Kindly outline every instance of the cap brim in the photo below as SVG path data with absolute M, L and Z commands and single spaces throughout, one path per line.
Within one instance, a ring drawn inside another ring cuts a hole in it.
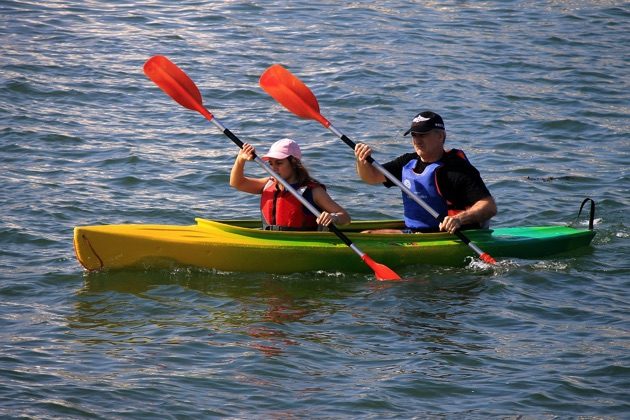
M 267 160 L 271 158 L 276 159 L 285 159 L 292 155 L 281 153 L 270 153 L 268 154 L 263 156 L 262 158 L 263 160 Z
M 427 133 L 433 130 L 433 128 L 431 128 L 431 129 L 423 131 L 422 131 L 415 129 L 411 129 L 407 130 L 404 134 L 404 136 L 406 136 L 411 133 L 418 133 L 422 134 Z
M 412 129 L 414 128 L 407 130 L 404 134 L 404 136 L 406 136 L 410 133 L 415 133 L 424 134 L 429 132 L 433 130 L 445 130 L 444 128 L 440 127 L 433 127 L 423 131 L 416 129 Z

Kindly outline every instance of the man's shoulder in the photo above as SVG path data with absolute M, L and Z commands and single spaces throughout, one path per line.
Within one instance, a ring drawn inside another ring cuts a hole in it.
M 462 161 L 464 161 L 468 162 L 468 159 L 463 150 L 457 149 L 450 149 L 445 151 L 442 160 Z
M 402 176 L 403 169 L 408 163 L 414 159 L 418 159 L 418 155 L 415 153 L 407 153 L 402 155 L 384 164 L 383 167 L 398 179 L 400 180 Z M 389 179 L 385 179 L 384 185 L 389 188 L 394 185 Z
M 415 159 L 418 159 L 418 155 L 415 153 L 406 153 L 404 154 L 399 156 L 392 161 L 394 161 L 399 163 L 400 164 L 404 165 L 409 162 Z
M 451 149 L 446 151 L 443 156 L 441 160 L 443 163 L 451 167 L 460 168 L 474 168 L 463 151 L 458 149 Z
M 409 162 L 414 159 L 418 159 L 418 155 L 414 153 L 406 153 L 399 156 L 385 163 L 384 166 L 389 169 L 393 169 L 395 168 L 400 170 Z

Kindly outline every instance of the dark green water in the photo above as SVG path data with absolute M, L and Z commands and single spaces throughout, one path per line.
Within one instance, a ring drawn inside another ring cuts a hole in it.
M 1 1 L 0 6 L 0 156 L 0 415 L 4 418 L 306 418 L 315 417 L 556 418 L 626 418 L 630 413 L 629 325 L 630 247 L 626 212 L 629 203 L 630 73 L 629 5 L 617 2 L 356 2 L 251 2 L 153 1 L 122 7 L 111 2 Z M 592 247 L 568 256 L 537 261 L 511 260 L 491 270 L 475 264 L 462 268 L 413 267 L 403 270 L 404 283 L 381 283 L 366 275 L 321 272 L 283 276 L 190 270 L 84 273 L 72 251 L 72 228 L 77 225 L 125 223 L 192 224 L 194 217 L 222 218 L 258 217 L 257 199 L 229 189 L 227 182 L 236 147 L 199 115 L 177 105 L 144 76 L 141 65 L 154 54 L 165 54 L 188 72 L 200 88 L 206 107 L 234 132 L 263 151 L 276 139 L 290 136 L 302 144 L 307 167 L 357 219 L 400 218 L 400 192 L 365 185 L 356 178 L 350 149 L 317 123 L 294 118 L 261 90 L 257 78 L 270 64 L 281 63 L 303 79 L 316 94 L 323 114 L 353 139 L 372 144 L 381 163 L 410 149 L 404 133 L 411 117 L 424 108 L 443 114 L 448 130 L 447 146 L 462 148 L 482 173 L 499 206 L 495 227 L 572 223 L 584 196 L 597 201 L 596 236 Z

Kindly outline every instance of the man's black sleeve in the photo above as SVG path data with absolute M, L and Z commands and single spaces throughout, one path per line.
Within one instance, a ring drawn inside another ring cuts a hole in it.
M 444 197 L 458 208 L 466 208 L 472 205 L 478 201 L 491 195 L 488 189 L 482 179 L 477 169 L 468 163 L 467 165 L 459 165 L 459 167 L 444 171 L 438 171 L 438 184 Z

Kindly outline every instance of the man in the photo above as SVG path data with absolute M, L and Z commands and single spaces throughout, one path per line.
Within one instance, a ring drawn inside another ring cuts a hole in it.
M 440 220 L 436 219 L 403 192 L 404 217 L 406 228 L 405 232 L 434 232 L 440 230 L 453 233 L 457 230 L 487 227 L 491 218 L 497 213 L 496 203 L 484 183 L 478 171 L 467 159 L 461 150 L 452 149 L 447 151 L 444 148 L 446 133 L 443 120 L 440 115 L 430 111 L 423 111 L 415 116 L 410 127 L 403 135 L 411 134 L 414 153 L 408 153 L 382 165 L 388 171 L 414 192 L 433 209 L 440 214 Z M 356 170 L 362 180 L 370 184 L 382 183 L 389 188 L 394 184 L 366 160 L 371 154 L 371 148 L 365 144 L 360 143 L 355 146 L 355 154 L 357 159 Z M 395 232 L 404 232 L 397 230 L 382 230 L 378 233 Z

